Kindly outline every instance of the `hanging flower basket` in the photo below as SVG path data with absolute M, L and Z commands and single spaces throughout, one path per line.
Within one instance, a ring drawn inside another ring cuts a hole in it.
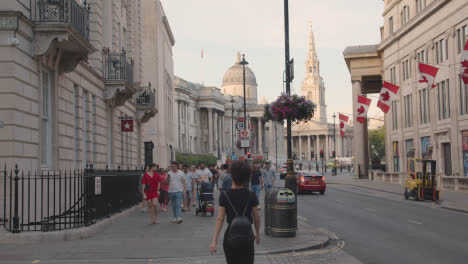
M 303 96 L 282 94 L 278 99 L 270 104 L 266 104 L 263 119 L 268 120 L 281 121 L 289 119 L 293 122 L 308 121 L 313 118 L 316 106 L 312 101 L 308 100 Z

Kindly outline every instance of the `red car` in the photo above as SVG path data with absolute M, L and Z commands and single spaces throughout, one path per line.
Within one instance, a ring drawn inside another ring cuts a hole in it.
M 323 195 L 325 193 L 326 187 L 325 177 L 321 175 L 321 174 L 317 172 L 305 171 L 300 171 L 298 172 L 297 173 L 297 181 L 298 191 L 299 193 L 310 192 L 319 192 Z

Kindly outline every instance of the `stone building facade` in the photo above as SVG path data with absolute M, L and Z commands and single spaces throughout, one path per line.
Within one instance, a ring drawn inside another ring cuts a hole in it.
M 82 0 L 34 1 L 8 0 L 2 2 L 0 9 L 0 72 L 1 77 L 0 120 L 3 124 L 0 130 L 0 161 L 10 167 L 17 163 L 24 169 L 78 169 L 90 164 L 100 168 L 133 167 L 143 165 L 143 127 L 158 111 L 156 102 L 164 92 L 160 82 L 154 81 L 147 76 L 156 75 L 155 69 L 146 67 L 147 60 L 155 60 L 159 58 L 148 58 L 145 50 L 148 40 L 142 37 L 148 32 L 161 31 L 161 25 L 167 24 L 160 2 L 155 0 L 132 1 L 124 0 L 103 1 L 99 0 Z M 166 64 L 168 77 L 167 84 L 172 82 L 172 54 L 167 51 Z M 133 132 L 121 132 L 122 120 L 133 120 Z M 148 16 L 160 18 L 152 24 L 144 24 Z M 157 8 L 147 9 L 148 4 Z M 152 81 L 152 88 L 147 84 Z M 172 48 L 173 40 L 168 46 Z
M 243 118 L 243 75 L 240 54 L 237 54 L 236 63 L 228 69 L 224 76 L 221 88 L 204 86 L 200 84 L 192 83 L 176 77 L 174 84 L 175 116 L 174 130 L 178 136 L 175 141 L 176 151 L 184 153 L 209 153 L 217 156 L 220 162 L 225 162 L 233 153 L 239 158 L 245 158 L 244 149 L 239 148 L 239 137 L 236 125 L 238 118 Z M 246 108 L 247 118 L 251 139 L 250 151 L 252 158 L 259 158 L 268 159 L 275 163 L 277 157 L 279 164 L 286 161 L 285 148 L 282 138 L 283 125 L 282 123 L 262 120 L 266 99 L 259 104 L 257 102 L 257 84 L 254 72 L 246 66 Z
M 428 158 L 437 160 L 437 173 L 443 176 L 468 176 L 468 96 L 468 86 L 463 84 L 460 78 L 460 56 L 468 36 L 468 2 L 464 0 L 385 0 L 384 25 L 381 29 L 382 42 L 377 45 L 349 47 L 343 52 L 351 74 L 354 98 L 358 93 L 379 93 L 383 80 L 400 85 L 400 91 L 390 110 L 385 116 L 386 141 L 385 139 L 387 170 L 391 172 L 407 172 L 407 158 L 414 153 L 415 158 Z M 440 68 L 435 79 L 436 88 L 429 88 L 426 83 L 418 83 L 418 61 Z M 365 128 L 361 125 L 355 124 L 356 148 L 354 152 L 364 156 L 358 159 L 362 164 L 366 163 L 366 151 L 359 142 L 366 140 Z
M 320 65 L 316 54 L 314 34 L 311 27 L 309 38 L 309 48 L 308 57 L 305 64 L 306 68 L 306 75 L 303 82 L 301 91 L 302 95 L 316 104 L 316 111 L 312 120 L 307 122 L 301 122 L 298 124 L 293 124 L 292 131 L 292 150 L 293 158 L 296 162 L 312 164 L 315 160 L 314 157 L 320 159 L 320 151 L 323 151 L 325 160 L 331 158 L 336 144 L 336 157 L 352 157 L 352 130 L 348 128 L 344 137 L 340 135 L 339 121 L 337 118 L 335 128 L 333 123 L 328 123 L 325 98 L 325 85 L 323 79 L 320 75 Z M 286 139 L 286 130 L 283 131 Z

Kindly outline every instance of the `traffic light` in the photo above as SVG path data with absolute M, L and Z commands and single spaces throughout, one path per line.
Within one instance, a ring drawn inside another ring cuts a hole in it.
M 324 158 L 324 155 L 323 150 L 320 150 L 320 158 Z
M 251 154 L 249 150 L 247 153 L 248 158 L 250 159 L 251 158 Z
M 332 157 L 335 158 L 335 151 L 332 151 Z
M 312 160 L 314 157 L 314 152 L 312 150 L 311 155 Z

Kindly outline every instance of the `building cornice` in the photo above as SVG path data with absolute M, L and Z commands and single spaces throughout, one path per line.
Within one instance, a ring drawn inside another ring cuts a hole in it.
M 440 10 L 444 6 L 452 0 L 436 0 L 427 6 L 424 10 L 420 12 L 414 17 L 406 24 L 395 32 L 389 37 L 383 40 L 378 46 L 378 50 L 385 50 L 389 46 L 399 40 L 409 32 L 422 23 L 436 12 Z
M 174 46 L 175 44 L 175 39 L 167 18 L 167 16 L 163 16 L 163 18 L 162 18 L 164 26 L 171 42 L 171 45 Z
M 382 15 L 384 16 L 397 5 L 403 0 L 396 0 L 385 9 Z

